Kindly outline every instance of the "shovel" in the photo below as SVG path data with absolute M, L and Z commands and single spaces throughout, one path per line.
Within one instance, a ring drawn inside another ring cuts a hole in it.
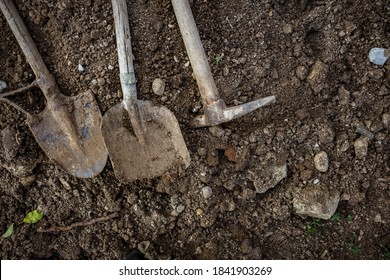
M 220 97 L 205 54 L 188 0 L 172 0 L 172 4 L 183 39 L 199 89 L 204 109 L 204 115 L 197 116 L 193 121 L 193 126 L 197 127 L 212 126 L 227 122 L 240 117 L 262 107 L 270 104 L 275 101 L 275 96 L 271 96 L 228 108 L 225 103 Z
M 93 95 L 89 93 L 85 93 L 70 97 L 62 95 L 58 87 L 54 78 L 47 68 L 12 1 L 8 0 L 0 0 L 0 7 L 27 60 L 35 74 L 36 78 L 35 82 L 23 89 L 0 95 L 0 100 L 8 103 L 27 116 L 27 122 L 36 140 L 42 149 L 51 160 L 60 166 L 69 173 L 77 177 L 84 178 L 93 177 L 102 171 L 106 163 L 108 154 L 103 139 L 100 128 L 102 116 Z M 46 106 L 44 110 L 36 115 L 31 114 L 4 97 L 19 92 L 35 86 L 39 86 L 43 93 L 46 99 Z
M 127 11 L 126 0 L 112 0 L 116 34 L 121 87 L 123 94 L 123 101 L 107 111 L 103 118 L 102 131 L 116 177 L 123 182 L 129 182 L 139 179 L 146 179 L 160 176 L 166 173 L 175 172 L 188 167 L 190 162 L 190 157 L 177 120 L 172 112 L 163 106 L 154 106 L 148 101 L 137 100 L 136 80 L 134 70 L 129 23 Z

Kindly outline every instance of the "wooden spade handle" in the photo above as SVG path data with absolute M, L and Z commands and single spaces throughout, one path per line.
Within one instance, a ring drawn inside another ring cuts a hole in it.
M 0 0 L 0 8 L 9 25 L 21 48 L 28 62 L 37 78 L 38 84 L 41 88 L 47 99 L 49 96 L 49 90 L 56 86 L 54 79 L 47 68 L 29 33 L 20 16 L 14 4 L 11 0 Z

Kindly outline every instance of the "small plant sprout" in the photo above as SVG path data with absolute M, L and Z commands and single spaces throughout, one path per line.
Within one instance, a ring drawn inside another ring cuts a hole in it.
M 337 222 L 337 224 L 340 224 L 341 223 L 341 219 L 340 212 L 336 212 L 330 219 L 332 221 Z
M 348 215 L 347 217 L 347 221 L 350 222 L 354 219 L 353 218 L 352 215 Z
M 313 219 L 312 221 L 305 226 L 305 231 L 306 229 L 307 234 L 312 235 L 316 232 L 321 225 L 321 221 L 318 219 Z
M 215 61 L 217 65 L 220 64 L 221 60 L 222 62 L 223 54 L 221 55 L 222 54 L 217 54 L 215 57 Z
M 34 210 L 30 212 L 24 217 L 23 221 L 16 225 L 17 226 L 18 226 L 24 223 L 27 224 L 32 224 L 36 223 L 41 220 L 43 216 L 43 212 L 39 212 L 38 210 Z M 13 222 L 8 228 L 6 232 L 2 235 L 2 238 L 7 238 L 13 235 L 15 225 Z
M 359 246 L 355 244 L 355 243 L 357 239 L 357 237 L 354 231 L 352 234 L 352 236 L 350 240 L 347 244 L 347 248 L 350 249 L 353 254 L 357 254 L 360 253 L 361 250 Z

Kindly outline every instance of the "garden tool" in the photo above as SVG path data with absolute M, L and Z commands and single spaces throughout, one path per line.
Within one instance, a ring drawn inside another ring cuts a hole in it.
M 134 70 L 130 31 L 126 0 L 112 0 L 112 4 L 115 24 L 121 88 L 123 95 L 123 101 L 107 111 L 103 118 L 102 131 L 116 177 L 123 182 L 129 182 L 139 179 L 151 178 L 172 172 L 176 172 L 188 167 L 190 162 L 190 157 L 177 120 L 172 112 L 163 106 L 153 106 L 150 102 L 137 99 L 136 79 Z
M 251 102 L 228 108 L 225 103 L 220 97 L 208 63 L 206 55 L 202 45 L 189 2 L 188 0 L 171 0 L 177 20 L 190 61 L 198 86 L 202 100 L 204 110 L 204 114 L 196 117 L 192 124 L 196 127 L 213 126 L 236 119 L 257 109 L 275 102 L 275 96 L 271 96 L 259 99 Z
M 26 115 L 28 124 L 37 142 L 49 158 L 69 173 L 77 177 L 84 178 L 93 177 L 102 171 L 106 163 L 108 154 L 105 146 L 100 128 L 102 116 L 94 97 L 91 93 L 83 93 L 76 96 L 66 96 L 61 93 L 54 78 L 47 68 L 19 14 L 15 6 L 11 0 L 0 0 L 0 7 L 27 60 L 37 78 L 31 85 L 7 94 L 0 95 L 0 100 L 9 104 Z M 46 101 L 45 109 L 37 115 L 31 114 L 5 97 L 30 88 L 37 85 L 42 91 Z

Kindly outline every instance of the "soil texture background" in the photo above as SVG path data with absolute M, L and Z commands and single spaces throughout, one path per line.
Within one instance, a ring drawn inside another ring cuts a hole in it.
M 219 93 L 229 107 L 272 95 L 276 95 L 276 103 L 228 123 L 210 128 L 192 128 L 189 122 L 203 110 L 199 93 L 171 4 L 169 0 L 127 0 L 131 30 L 139 99 L 165 106 L 176 115 L 191 157 L 191 166 L 180 174 L 167 174 L 158 178 L 123 184 L 116 179 L 109 160 L 102 174 L 90 179 L 80 179 L 71 176 L 50 161 L 40 148 L 27 125 L 25 115 L 2 101 L 0 109 L 0 229 L 3 234 L 11 223 L 20 223 L 28 212 L 37 209 L 45 214 L 37 224 L 19 224 L 11 237 L 0 239 L 1 259 L 124 259 L 134 248 L 154 259 L 390 259 L 390 63 L 379 67 L 369 62 L 368 53 L 372 47 L 390 47 L 390 1 L 282 0 L 193 0 L 191 6 Z M 63 95 L 75 95 L 89 91 L 94 95 L 102 113 L 122 100 L 111 1 L 95 0 L 15 0 L 15 4 L 47 66 L 55 78 Z M 29 85 L 35 77 L 4 18 L 0 14 L 0 80 L 7 84 L 6 92 Z M 9 98 L 31 113 L 38 113 L 46 106 L 41 90 L 33 89 Z M 59 232 L 42 233 L 36 230 L 89 221 L 115 213 L 112 219 Z M 152 83 L 157 77 L 165 81 L 165 92 L 159 96 L 152 91 Z

